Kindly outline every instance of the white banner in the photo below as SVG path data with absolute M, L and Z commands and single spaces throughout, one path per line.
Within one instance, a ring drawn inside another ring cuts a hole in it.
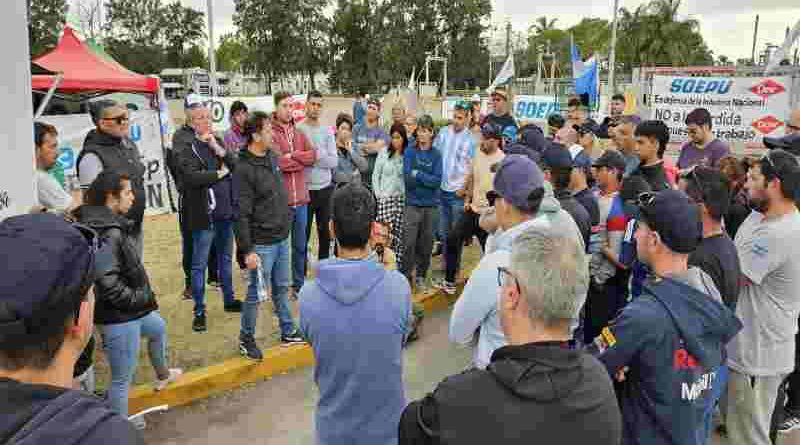
M 271 114 L 274 110 L 274 101 L 273 96 L 269 96 L 243 97 L 233 97 L 233 96 L 206 98 L 204 100 L 211 111 L 214 132 L 222 133 L 230 128 L 230 117 L 229 112 L 232 104 L 236 101 L 241 101 L 247 105 L 249 112 L 260 111 Z M 298 94 L 291 97 L 293 116 L 297 124 L 305 118 L 305 110 L 306 94 Z
M 547 118 L 552 114 L 560 114 L 560 105 L 556 98 L 552 96 L 519 95 L 514 97 L 514 116 L 519 121 L 528 121 L 537 124 L 546 124 Z
M 696 77 L 653 76 L 653 93 L 651 97 L 651 118 L 664 121 L 670 130 L 671 142 L 684 142 L 687 138 L 687 131 L 684 122 L 686 115 L 696 108 L 706 108 L 712 116 L 712 130 L 716 137 L 732 144 L 743 145 L 750 147 L 761 145 L 761 141 L 764 136 L 774 136 L 784 134 L 780 130 L 784 125 L 784 120 L 790 111 L 791 79 L 786 77 Z
M 157 110 L 142 111 L 130 112 L 130 137 L 136 144 L 142 156 L 142 161 L 146 167 L 145 185 L 147 199 L 146 214 L 158 214 L 170 212 L 169 200 L 161 141 L 161 129 Z M 68 190 L 75 190 L 79 188 L 77 176 L 76 163 L 86 135 L 94 126 L 88 114 L 43 116 L 40 120 L 55 126 L 59 133 L 60 154 L 58 161 L 64 170 L 66 186 Z

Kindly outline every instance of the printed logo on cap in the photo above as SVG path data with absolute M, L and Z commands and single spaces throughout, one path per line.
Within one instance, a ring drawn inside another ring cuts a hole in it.
M 781 84 L 771 79 L 766 79 L 750 88 L 750 91 L 757 95 L 763 99 L 765 99 L 770 96 L 781 93 L 785 91 L 785 87 Z
M 771 115 L 769 115 L 752 122 L 751 126 L 760 133 L 764 135 L 770 134 L 778 128 L 783 126 L 783 122 Z

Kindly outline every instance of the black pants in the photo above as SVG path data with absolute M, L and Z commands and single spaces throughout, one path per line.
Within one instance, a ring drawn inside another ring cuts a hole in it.
M 622 270 L 617 270 L 617 274 L 609 278 L 602 284 L 596 283 L 594 279 L 590 279 L 590 285 L 585 306 L 584 322 L 583 326 L 584 344 L 588 344 L 592 342 L 626 304 L 627 298 L 627 287 L 629 272 Z
M 786 410 L 796 415 L 800 415 L 800 330 L 795 339 L 795 369 L 787 378 L 788 387 L 786 393 Z M 798 324 L 800 329 L 800 319 L 798 319 Z
M 445 276 L 445 280 L 451 283 L 455 282 L 460 267 L 460 263 L 464 242 L 470 239 L 474 236 L 478 237 L 482 249 L 484 249 L 488 233 L 479 227 L 479 220 L 480 216 L 468 209 L 456 223 L 454 227 L 450 230 L 446 244 L 445 261 L 446 267 Z
M 310 203 L 308 206 L 307 217 L 306 236 L 307 244 L 310 240 L 310 236 L 312 223 L 316 217 L 318 241 L 318 260 L 328 259 L 329 254 L 331 239 L 329 227 L 329 222 L 331 218 L 333 186 L 328 187 L 320 190 L 310 190 Z

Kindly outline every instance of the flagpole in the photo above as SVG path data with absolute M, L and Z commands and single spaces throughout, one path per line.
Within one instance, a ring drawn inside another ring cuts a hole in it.
M 609 70 L 608 89 L 609 103 L 611 98 L 615 93 L 615 67 L 616 51 L 615 51 L 617 36 L 617 24 L 619 5 L 619 0 L 614 0 L 614 8 L 612 22 L 611 36 L 609 58 Z

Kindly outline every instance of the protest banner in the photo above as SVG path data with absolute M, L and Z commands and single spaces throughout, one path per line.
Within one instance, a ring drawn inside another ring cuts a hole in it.
M 697 108 L 706 108 L 712 116 L 712 130 L 715 136 L 732 144 L 749 148 L 761 147 L 763 136 L 773 136 L 782 134 L 783 120 L 789 115 L 792 79 L 788 77 L 705 77 L 663 76 L 655 75 L 653 79 L 652 95 L 650 99 L 651 118 L 664 121 L 670 130 L 671 142 L 682 142 L 687 140 L 687 130 L 684 121 L 687 114 Z
M 146 169 L 145 178 L 145 186 L 147 199 L 146 208 L 146 214 L 158 214 L 165 213 L 170 211 L 163 153 L 161 143 L 162 131 L 158 116 L 159 110 L 145 110 L 130 113 L 130 138 L 137 145 Z M 64 171 L 65 176 L 66 188 L 71 191 L 79 188 L 76 164 L 87 133 L 95 127 L 88 114 L 42 116 L 39 120 L 52 125 L 56 127 L 59 133 L 59 149 L 60 153 L 58 161 Z
M 552 96 L 519 95 L 514 97 L 514 116 L 519 121 L 527 121 L 539 125 L 545 124 L 549 115 L 560 113 L 560 106 L 558 100 Z

